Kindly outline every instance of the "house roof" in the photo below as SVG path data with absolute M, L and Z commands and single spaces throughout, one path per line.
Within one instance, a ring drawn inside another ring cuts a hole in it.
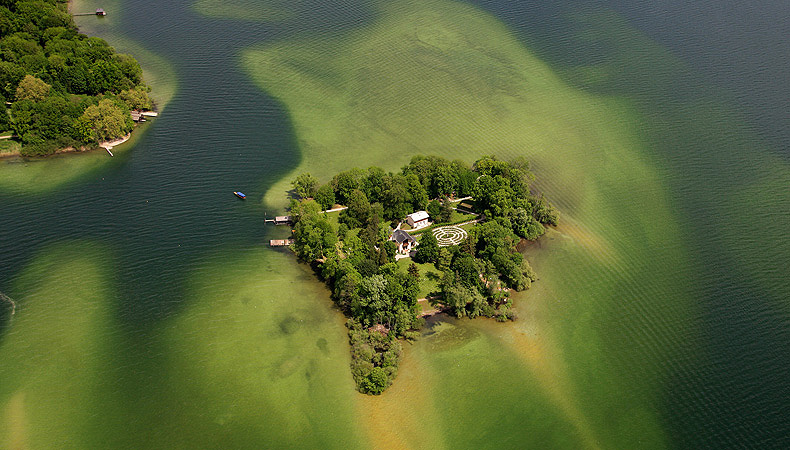
M 417 243 L 416 239 L 408 233 L 402 230 L 395 230 L 392 235 L 391 239 L 399 244 L 401 244 L 408 241 L 408 242 Z
M 415 222 L 428 219 L 429 218 L 429 214 L 425 211 L 418 211 L 406 216 L 409 218 L 413 221 Z

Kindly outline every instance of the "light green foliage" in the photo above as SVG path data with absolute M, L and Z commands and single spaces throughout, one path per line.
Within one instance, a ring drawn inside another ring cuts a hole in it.
M 25 75 L 25 77 L 20 81 L 16 91 L 16 100 L 30 100 L 36 102 L 44 100 L 50 91 L 51 86 L 42 80 L 31 75 Z
M 112 140 L 123 136 L 131 131 L 134 125 L 132 120 L 127 110 L 108 98 L 100 101 L 98 105 L 93 105 L 87 108 L 83 114 L 76 120 L 75 127 L 79 134 L 79 138 L 84 142 L 99 143 L 97 142 Z
M 118 96 L 131 110 L 149 110 L 152 106 L 151 100 L 148 94 L 148 89 L 141 87 L 121 91 Z
M 330 251 L 334 250 L 337 239 L 336 230 L 324 215 L 320 213 L 322 207 L 312 200 L 299 203 L 297 208 L 291 212 L 297 219 L 294 229 L 294 244 L 293 248 L 300 257 L 305 260 L 310 261 L 324 257 Z
M 314 176 L 309 173 L 302 173 L 293 180 L 291 184 L 296 194 L 301 198 L 305 198 L 312 197 L 315 193 L 316 189 L 318 185 L 318 180 Z

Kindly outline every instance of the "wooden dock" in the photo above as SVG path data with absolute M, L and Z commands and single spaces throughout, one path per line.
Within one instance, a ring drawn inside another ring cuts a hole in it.
M 289 246 L 293 244 L 293 239 L 274 239 L 270 240 L 270 246 L 273 247 L 278 247 Z
M 107 15 L 107 14 L 103 9 L 99 8 L 95 12 L 91 13 L 80 13 L 72 14 L 72 16 L 97 16 L 102 17 Z
M 277 216 L 273 219 L 265 219 L 265 223 L 272 223 L 276 225 L 286 225 L 291 224 L 292 220 L 291 216 Z

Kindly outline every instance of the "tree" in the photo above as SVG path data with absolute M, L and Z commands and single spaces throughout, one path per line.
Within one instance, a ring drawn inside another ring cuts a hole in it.
M 416 261 L 421 263 L 434 262 L 437 260 L 439 253 L 439 248 L 437 240 L 431 231 L 426 231 L 421 236 L 415 257 Z
M 134 88 L 127 90 L 121 91 L 118 97 L 126 103 L 130 110 L 146 110 L 151 108 L 151 101 L 147 91 L 143 88 Z
M 25 77 L 25 70 L 17 64 L 5 61 L 0 61 L 0 93 L 7 99 L 13 98 L 16 93 L 16 89 L 19 83 Z
M 441 223 L 447 223 L 451 222 L 453 210 L 450 201 L 446 198 L 442 203 L 441 210 L 439 216 Z
M 131 131 L 133 127 L 133 122 L 127 110 L 119 106 L 113 101 L 108 99 L 100 100 L 99 105 L 93 105 L 87 108 L 83 114 L 79 117 L 75 123 L 75 127 L 81 140 L 87 143 L 92 142 L 96 143 L 113 139 L 118 138 L 125 135 Z
M 40 79 L 28 74 L 20 81 L 16 91 L 16 96 L 17 100 L 30 100 L 36 102 L 42 101 L 48 94 L 51 86 Z
M 367 376 L 362 386 L 361 386 L 364 392 L 376 395 L 380 394 L 390 385 L 390 381 L 386 371 L 380 367 L 374 367 Z
M 410 174 L 405 177 L 405 182 L 411 198 L 412 206 L 412 210 L 416 210 L 416 211 L 425 209 L 428 202 L 428 194 L 424 187 L 420 182 L 419 178 L 414 174 Z
M 555 207 L 546 200 L 543 194 L 541 194 L 540 198 L 537 199 L 534 205 L 533 215 L 539 222 L 556 226 L 558 223 L 559 214 Z
M 440 217 L 441 209 L 441 205 L 439 201 L 434 199 L 428 202 L 426 212 L 435 220 Z
M 318 202 L 324 210 L 330 209 L 334 206 L 335 202 L 335 195 L 331 185 L 325 184 L 317 189 L 314 195 L 314 200 Z
M 348 209 L 341 212 L 340 221 L 347 224 L 351 228 L 358 228 L 367 222 L 371 210 L 371 206 L 365 194 L 360 189 L 355 189 L 349 194 L 348 203 L 347 202 Z
M 434 263 L 435 267 L 440 271 L 445 272 L 449 270 L 452 260 L 453 256 L 451 251 L 447 248 L 439 248 L 438 256 L 437 259 Z
M 8 112 L 6 107 L 4 98 L 0 94 L 0 102 L 2 102 L 2 105 L 0 105 L 0 131 L 5 131 L 10 130 L 12 126 Z
M 291 185 L 294 189 L 297 194 L 300 198 L 305 198 L 312 197 L 315 192 L 316 188 L 318 184 L 318 180 L 314 176 L 309 173 L 302 173 L 295 178 L 291 183 Z
M 545 229 L 541 223 L 539 222 L 523 208 L 516 208 L 508 214 L 514 232 L 519 236 L 529 240 L 534 240 L 536 239 L 545 233 Z
M 395 176 L 387 176 L 382 179 L 382 189 L 380 196 L 384 210 L 384 218 L 391 221 L 399 219 L 407 215 L 412 210 L 411 198 L 407 184 L 406 178 L 400 175 Z
M 408 272 L 409 276 L 410 276 L 416 280 L 419 281 L 420 277 L 419 269 L 416 264 L 412 262 L 408 267 Z
M 353 316 L 366 326 L 371 326 L 375 323 L 380 323 L 384 320 L 387 313 L 387 308 L 391 300 L 387 293 L 387 287 L 388 283 L 383 275 L 378 274 L 364 278 L 359 286 L 358 290 L 352 297 L 351 307 Z
M 333 179 L 331 183 L 336 196 L 337 202 L 344 205 L 347 205 L 352 192 L 357 189 L 360 189 L 362 184 L 361 180 L 364 176 L 364 172 L 360 169 L 356 168 L 351 170 L 339 173 Z

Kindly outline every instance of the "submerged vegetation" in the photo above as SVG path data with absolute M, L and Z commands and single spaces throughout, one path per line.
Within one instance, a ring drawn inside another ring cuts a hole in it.
M 49 154 L 66 147 L 79 147 L 117 138 L 128 134 L 134 126 L 129 110 L 148 109 L 152 106 L 148 94 L 149 88 L 143 83 L 141 67 L 132 56 L 118 53 L 102 39 L 79 33 L 64 0 L 41 1 L 7 1 L 0 3 L 0 98 L 3 104 L 0 114 L 0 131 L 12 131 L 21 143 L 20 154 L 28 156 Z M 10 102 L 10 108 L 6 109 L 5 102 Z
M 398 339 L 414 339 L 424 323 L 418 297 L 421 290 L 419 268 L 412 262 L 405 271 L 396 261 L 413 256 L 418 263 L 432 263 L 442 275 L 437 290 L 426 301 L 458 317 L 492 317 L 502 321 L 514 318 L 508 292 L 526 290 L 536 278 L 529 264 L 515 248 L 521 238 L 535 240 L 546 231 L 544 225 L 557 225 L 558 213 L 545 199 L 530 192 L 530 184 L 534 178 L 525 161 L 504 162 L 488 156 L 477 160 L 471 168 L 462 162 L 436 157 L 415 156 L 398 174 L 387 173 L 381 168 L 353 169 L 337 174 L 329 183 L 319 186 L 317 179 L 308 173 L 301 174 L 291 183 L 300 200 L 292 201 L 291 210 L 295 223 L 293 249 L 300 259 L 314 264 L 317 272 L 332 290 L 333 299 L 347 316 L 352 356 L 352 373 L 360 392 L 380 395 L 396 377 L 401 347 Z M 437 223 L 448 222 L 453 218 L 452 198 L 464 197 L 479 214 L 470 232 L 460 231 L 455 244 L 437 241 L 432 226 L 412 231 L 421 233 L 418 245 L 414 236 L 400 229 L 404 218 L 414 211 L 428 209 Z M 337 203 L 348 207 L 339 213 L 337 227 L 325 212 Z

